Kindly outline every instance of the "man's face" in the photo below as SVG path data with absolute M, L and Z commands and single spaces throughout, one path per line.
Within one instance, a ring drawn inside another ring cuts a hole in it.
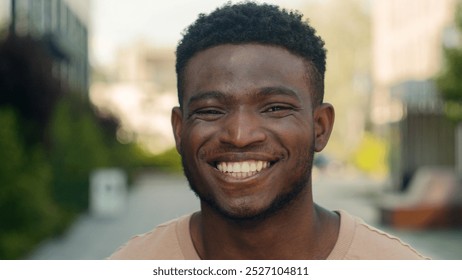
M 312 87 L 308 84 L 306 63 L 302 59 L 281 48 L 254 44 L 222 45 L 208 49 L 197 54 L 189 61 L 185 70 L 183 109 L 173 108 L 172 123 L 178 150 L 182 156 L 185 173 L 193 190 L 206 203 L 225 217 L 235 219 L 250 219 L 268 215 L 287 205 L 303 190 L 310 187 L 313 152 L 322 149 L 326 143 L 332 127 L 333 111 L 331 106 L 317 106 L 320 112 L 312 106 Z M 331 112 L 330 120 L 326 120 L 326 110 Z

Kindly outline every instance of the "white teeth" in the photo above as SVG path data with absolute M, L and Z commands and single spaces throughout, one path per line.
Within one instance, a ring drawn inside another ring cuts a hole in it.
M 262 161 L 258 161 L 256 165 L 256 169 L 257 171 L 261 171 L 263 166 L 263 162 Z
M 250 171 L 253 172 L 257 171 L 257 167 L 255 166 L 257 166 L 255 162 L 251 162 L 250 167 Z
M 231 176 L 237 178 L 245 178 L 254 175 L 264 169 L 269 167 L 270 163 L 267 161 L 246 161 L 242 162 L 221 162 L 217 164 L 217 169 L 224 173 L 226 173 Z
M 237 173 L 237 172 L 241 172 L 241 167 L 240 163 L 235 162 L 233 165 L 233 167 L 232 172 Z
M 248 162 L 244 162 L 241 166 L 241 172 L 244 172 L 245 173 L 250 171 L 250 164 Z

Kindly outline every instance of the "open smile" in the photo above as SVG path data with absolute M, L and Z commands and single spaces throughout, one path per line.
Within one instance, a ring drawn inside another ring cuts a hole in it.
M 244 179 L 253 176 L 270 167 L 273 163 L 269 161 L 253 160 L 247 160 L 249 161 L 231 162 L 216 162 L 216 169 L 225 174 L 235 178 Z

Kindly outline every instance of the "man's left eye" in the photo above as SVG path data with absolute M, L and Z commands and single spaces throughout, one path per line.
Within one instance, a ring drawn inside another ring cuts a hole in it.
M 290 111 L 294 109 L 294 108 L 290 106 L 280 105 L 272 105 L 274 106 L 270 106 L 264 111 L 270 113 L 277 112 Z
M 273 106 L 269 108 L 268 107 L 267 112 L 274 112 L 279 111 L 286 110 L 290 109 L 288 107 L 280 106 Z

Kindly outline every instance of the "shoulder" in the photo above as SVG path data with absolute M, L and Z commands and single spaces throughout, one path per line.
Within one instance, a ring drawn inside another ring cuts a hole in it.
M 129 241 L 114 252 L 108 259 L 135 259 L 139 260 L 144 259 L 183 259 L 187 258 L 188 251 L 192 245 L 192 241 L 189 245 L 190 236 L 189 235 L 189 222 L 191 215 L 186 215 L 159 225 L 152 230 L 146 233 L 132 237 Z
M 340 230 L 338 240 L 331 255 L 334 255 L 336 259 L 391 260 L 396 260 L 411 259 L 415 260 L 422 259 L 428 259 L 419 253 L 413 248 L 396 237 L 367 224 L 362 220 L 356 217 L 350 215 L 344 211 L 339 211 L 341 218 Z

